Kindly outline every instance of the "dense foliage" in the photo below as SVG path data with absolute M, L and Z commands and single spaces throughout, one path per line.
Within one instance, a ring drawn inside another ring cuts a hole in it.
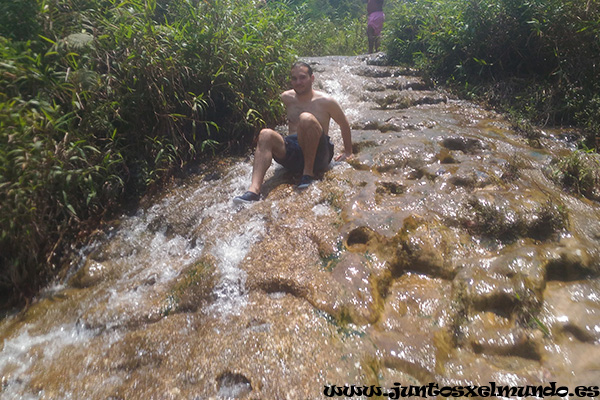
M 274 3 L 260 7 L 247 0 L 176 0 L 157 2 L 149 0 L 11 0 L 0 5 L 0 202 L 0 292 L 27 297 L 52 274 L 52 264 L 83 221 L 97 218 L 127 198 L 134 198 L 174 168 L 179 168 L 214 150 L 248 145 L 256 129 L 266 122 L 273 122 L 282 118 L 278 94 L 287 77 L 293 53 L 290 47 L 292 17 L 284 5 Z
M 394 61 L 400 63 L 416 63 L 433 77 L 461 89 L 464 94 L 484 95 L 493 105 L 498 105 L 541 123 L 576 124 L 586 128 L 591 138 L 600 132 L 600 2 L 588 0 L 415 0 L 402 3 L 389 15 L 388 56 Z
M 367 48 L 366 29 L 366 6 L 363 0 L 289 0 L 288 4 L 293 7 L 296 15 L 294 30 L 296 38 L 295 48 L 298 53 L 304 56 L 340 55 L 356 55 L 365 53 Z

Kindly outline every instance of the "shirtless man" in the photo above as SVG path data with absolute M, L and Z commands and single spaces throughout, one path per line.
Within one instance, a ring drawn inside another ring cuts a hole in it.
M 265 175 L 273 159 L 277 162 L 293 172 L 303 173 L 297 189 L 305 189 L 313 182 L 315 173 L 325 170 L 333 157 L 333 145 L 328 137 L 330 119 L 333 119 L 340 127 L 345 150 L 334 159 L 338 161 L 347 159 L 352 156 L 351 130 L 347 119 L 338 102 L 324 93 L 313 90 L 314 75 L 310 66 L 302 62 L 296 62 L 291 69 L 291 80 L 292 90 L 288 90 L 281 94 L 281 99 L 286 107 L 290 134 L 284 138 L 281 134 L 271 129 L 262 129 L 259 134 L 257 147 L 255 152 L 251 184 L 244 194 L 233 199 L 234 203 L 244 203 L 258 201 Z
M 369 53 L 377 52 L 379 49 L 380 37 L 385 17 L 383 10 L 383 6 L 384 0 L 364 0 L 367 4 L 367 9 L 368 19 L 367 30 Z

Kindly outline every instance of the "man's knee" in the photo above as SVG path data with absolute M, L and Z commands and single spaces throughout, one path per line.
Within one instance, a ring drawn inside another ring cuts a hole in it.
M 319 122 L 313 114 L 308 112 L 302 112 L 299 117 L 299 127 L 301 131 L 306 131 L 307 129 L 316 128 L 320 130 L 320 124 Z
M 271 129 L 265 128 L 259 132 L 258 140 L 258 144 L 261 145 L 269 144 L 273 143 L 273 142 L 279 134 L 275 131 Z
M 260 131 L 258 137 L 256 151 L 256 153 L 260 153 L 263 154 L 268 153 L 273 156 L 281 158 L 285 156 L 285 143 L 283 138 L 281 134 L 276 131 L 271 129 L 265 128 Z

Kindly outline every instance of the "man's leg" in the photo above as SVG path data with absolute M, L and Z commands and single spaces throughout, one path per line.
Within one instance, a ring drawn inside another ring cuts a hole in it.
M 248 190 L 259 195 L 264 179 L 265 175 L 272 162 L 273 156 L 277 157 L 279 159 L 284 159 L 286 152 L 283 137 L 275 131 L 270 129 L 263 129 L 259 134 L 258 142 L 254 157 L 252 177 L 252 181 Z
M 298 134 L 298 142 L 302 150 L 304 161 L 303 175 L 314 176 L 314 163 L 320 139 L 323 134 L 323 130 L 320 124 L 314 115 L 307 112 L 305 112 L 299 115 Z
M 369 54 L 372 54 L 375 46 L 375 41 L 376 39 L 374 29 L 372 26 L 368 26 L 367 29 L 367 33 L 369 50 Z

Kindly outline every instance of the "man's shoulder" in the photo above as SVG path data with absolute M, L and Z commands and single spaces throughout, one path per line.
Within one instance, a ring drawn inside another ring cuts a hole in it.
M 317 101 L 329 103 L 334 103 L 335 99 L 329 94 L 321 91 L 316 91 L 315 89 L 313 97 L 313 101 Z
M 327 108 L 334 106 L 334 107 L 339 105 L 337 101 L 334 97 L 329 94 L 323 92 L 317 91 L 315 91 L 315 97 L 313 97 L 313 101 L 318 103 Z
M 281 93 L 280 97 L 281 99 L 284 103 L 288 103 L 295 100 L 296 98 L 296 96 L 294 91 L 293 89 L 291 90 L 287 90 L 282 93 Z

